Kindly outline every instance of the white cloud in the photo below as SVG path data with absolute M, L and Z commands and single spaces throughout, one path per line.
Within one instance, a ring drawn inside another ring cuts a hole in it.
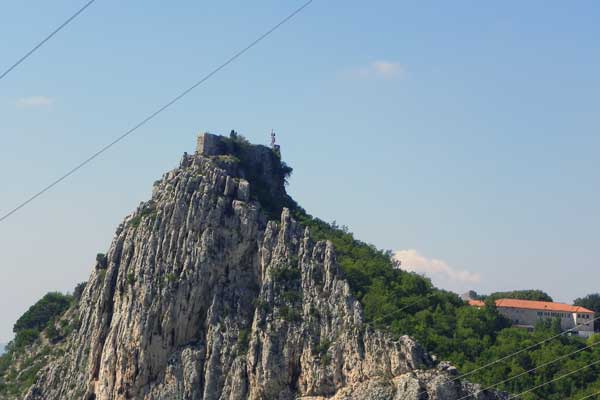
M 356 68 L 351 71 L 351 75 L 355 77 L 366 78 L 376 78 L 387 79 L 402 78 L 405 74 L 406 70 L 400 63 L 388 61 L 380 60 L 378 61 L 374 61 L 365 66 Z
M 32 96 L 30 97 L 22 98 L 17 101 L 17 106 L 21 108 L 44 108 L 52 106 L 54 103 L 54 99 L 44 96 Z
M 396 77 L 401 75 L 405 72 L 403 66 L 398 63 L 385 61 L 376 61 L 371 64 L 372 70 L 379 76 L 387 79 Z
M 411 249 L 407 250 L 399 250 L 394 253 L 394 258 L 400 261 L 402 269 L 423 274 L 431 278 L 435 284 L 447 288 L 457 290 L 462 290 L 466 288 L 471 284 L 478 284 L 481 280 L 480 275 L 463 269 L 453 267 L 443 260 L 435 259 L 430 259 L 420 254 L 417 250 Z

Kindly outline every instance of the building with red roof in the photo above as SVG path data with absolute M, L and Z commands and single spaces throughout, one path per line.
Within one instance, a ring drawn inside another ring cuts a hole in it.
M 583 337 L 590 337 L 594 332 L 594 327 L 595 315 L 594 311 L 582 307 L 569 305 L 562 303 L 513 299 L 499 299 L 495 302 L 498 310 L 502 315 L 511 320 L 514 326 L 520 327 L 532 330 L 539 321 L 560 319 L 561 329 L 565 331 L 570 330 L 573 334 L 577 334 Z M 468 300 L 468 304 L 474 307 L 480 308 L 485 307 L 485 302 L 478 300 Z

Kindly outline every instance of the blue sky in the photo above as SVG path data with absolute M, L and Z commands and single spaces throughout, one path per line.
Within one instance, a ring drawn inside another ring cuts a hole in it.
M 234 128 L 257 143 L 267 143 L 270 128 L 278 130 L 285 160 L 295 168 L 289 191 L 311 214 L 349 226 L 358 238 L 398 252 L 408 267 L 430 275 L 438 285 L 460 292 L 470 288 L 483 292 L 524 288 L 541 288 L 563 302 L 599 290 L 598 231 L 600 224 L 599 154 L 600 46 L 600 5 L 592 1 L 472 2 L 316 1 L 301 15 L 183 100 L 88 167 L 0 225 L 0 342 L 10 339 L 13 321 L 47 290 L 69 290 L 88 277 L 96 253 L 106 251 L 118 222 L 150 194 L 152 182 L 177 164 L 183 151 L 192 152 L 196 133 L 206 130 L 225 134 Z M 295 1 L 262 1 L 180 2 L 98 0 L 89 10 L 0 83 L 1 180 L 0 211 L 6 211 L 101 147 L 220 63 L 302 3 Z M 7 66 L 83 4 L 83 0 L 31 1 L 5 3 L 0 18 L 0 67 Z

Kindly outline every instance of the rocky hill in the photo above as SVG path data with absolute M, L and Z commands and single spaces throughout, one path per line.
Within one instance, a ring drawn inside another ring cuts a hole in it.
M 203 136 L 197 154 L 183 156 L 180 166 L 155 183 L 152 197 L 120 224 L 107 254 L 99 256 L 80 299 L 54 322 L 57 330 L 69 327 L 49 341 L 44 335 L 3 370 L 5 387 L 29 371 L 33 383 L 22 396 L 17 389 L 0 391 L 0 399 L 54 400 L 165 399 L 347 399 L 456 400 L 470 394 L 472 399 L 485 400 L 505 399 L 503 395 L 479 391 L 479 387 L 456 379 L 457 371 L 446 363 L 437 363 L 421 346 L 406 335 L 397 339 L 366 324 L 360 303 L 355 299 L 336 259 L 336 251 L 331 242 L 312 240 L 310 229 L 295 221 L 286 205 L 294 203 L 285 193 L 285 179 L 291 170 L 282 163 L 278 153 L 267 147 L 251 145 L 236 135 L 229 137 Z

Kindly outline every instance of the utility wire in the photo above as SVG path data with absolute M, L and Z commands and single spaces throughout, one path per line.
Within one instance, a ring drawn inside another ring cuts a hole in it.
M 579 399 L 577 400 L 584 400 L 592 398 L 592 397 L 600 395 L 600 391 L 595 393 L 594 393 L 586 396 Z
M 589 325 L 595 321 L 600 319 L 600 316 L 588 322 L 576 325 L 575 327 L 569 329 L 549 338 L 532 345 L 513 353 L 503 357 L 471 371 L 454 378 L 454 380 L 460 379 L 471 375 L 488 367 L 509 359 L 515 356 L 523 353 L 539 346 L 564 335 L 565 334 L 575 331 L 578 327 Z
M 5 77 L 19 65 L 32 55 L 36 51 L 41 47 L 54 36 L 82 13 L 90 6 L 96 1 L 94 0 L 90 0 L 83 6 L 74 14 L 70 17 L 57 28 L 53 31 L 40 42 L 29 51 L 0 75 L 0 81 Z
M 593 323 L 597 320 L 600 320 L 600 316 L 599 316 L 585 323 L 578 324 L 572 328 L 571 328 L 556 335 L 534 344 L 510 354 L 495 360 L 489 363 L 475 369 L 467 373 L 458 376 L 441 384 L 443 385 L 452 383 L 458 380 L 474 374 L 493 365 L 494 365 L 512 358 L 518 355 L 533 349 L 537 347 L 553 340 L 577 329 L 582 326 L 588 326 Z M 419 393 L 417 397 L 428 392 L 426 390 Z
M 495 388 L 501 385 L 509 382 L 536 371 L 547 366 L 555 363 L 562 360 L 570 357 L 574 355 L 597 345 L 600 344 L 600 342 L 597 342 L 577 350 L 571 353 L 557 358 L 553 360 L 521 373 L 510 378 L 504 380 L 495 384 L 484 388 L 476 392 L 477 393 L 467 395 L 460 398 L 457 400 L 464 400 L 470 397 L 474 397 L 481 393 Z
M 548 385 L 555 382 L 577 373 L 600 363 L 600 360 L 599 360 L 578 369 L 565 374 L 544 383 L 536 386 L 520 393 L 509 397 L 508 400 L 516 399 L 526 394 Z
M 377 322 L 382 320 L 390 316 L 403 311 L 416 304 L 427 299 L 435 294 L 436 293 L 431 293 L 426 296 L 418 299 L 399 309 L 393 311 L 389 313 L 364 324 L 364 325 L 368 326 L 372 326 Z
M 274 26 L 260 36 L 245 47 L 237 52 L 223 63 L 203 77 L 197 82 L 182 92 L 174 98 L 156 110 L 133 127 L 93 154 L 60 177 L 52 182 L 30 197 L 5 214 L 0 217 L 0 222 L 2 222 L 16 212 L 21 209 L 83 167 L 147 123 L 163 112 L 220 71 L 233 62 L 268 36 L 302 11 L 311 4 L 314 0 L 309 0 Z

